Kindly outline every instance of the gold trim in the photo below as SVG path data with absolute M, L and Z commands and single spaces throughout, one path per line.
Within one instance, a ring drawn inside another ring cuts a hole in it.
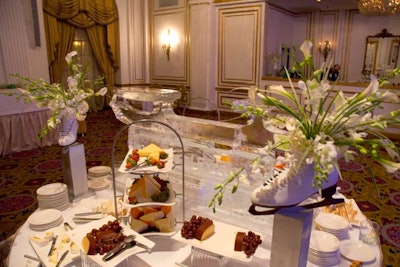
M 190 71 L 189 64 L 189 40 L 188 36 L 190 30 L 189 25 L 188 6 L 184 0 L 184 7 L 177 8 L 164 10 L 160 11 L 153 11 L 153 6 L 149 8 L 150 23 L 149 27 L 150 37 L 150 76 L 149 78 L 151 83 L 166 83 L 170 82 L 176 84 L 189 83 L 189 75 Z M 184 62 L 183 71 L 184 72 L 182 77 L 164 76 L 156 76 L 155 71 L 156 60 L 155 59 L 155 50 L 158 44 L 155 44 L 154 29 L 154 17 L 159 16 L 171 15 L 172 14 L 184 14 L 184 34 L 183 38 L 184 42 L 183 49 Z M 152 0 L 149 5 L 153 5 L 153 2 Z
M 258 81 L 260 73 L 259 74 L 260 62 L 260 47 L 262 32 L 261 34 L 262 14 L 262 4 L 256 4 L 258 5 L 253 5 L 241 7 L 222 7 L 218 9 L 218 57 L 217 61 L 218 71 L 217 75 L 218 85 L 231 85 L 256 84 Z M 253 65 L 252 67 L 251 80 L 227 79 L 224 77 L 225 55 L 223 48 L 226 40 L 222 39 L 224 35 L 224 19 L 229 16 L 239 16 L 241 15 L 254 16 L 254 38 L 252 56 Z

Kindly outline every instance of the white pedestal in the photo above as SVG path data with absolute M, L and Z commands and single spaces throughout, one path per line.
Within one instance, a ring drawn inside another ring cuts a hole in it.
M 312 210 L 306 210 L 300 207 L 295 207 L 291 208 L 287 208 L 279 210 L 274 217 L 272 242 L 271 247 L 271 258 L 270 267 L 304 267 L 307 265 L 307 261 L 312 224 L 313 212 Z
M 62 148 L 62 163 L 64 179 L 66 186 L 67 184 L 70 202 L 74 202 L 84 197 L 88 196 L 89 192 L 87 177 L 87 173 L 86 164 L 85 158 L 84 145 L 79 143 L 75 143 L 73 144 Z

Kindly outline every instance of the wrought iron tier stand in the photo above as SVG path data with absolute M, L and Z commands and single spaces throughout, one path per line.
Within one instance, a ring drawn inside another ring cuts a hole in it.
M 135 121 L 129 124 L 124 125 L 115 135 L 112 148 L 111 161 L 112 166 L 111 166 L 113 182 L 114 205 L 116 217 L 118 218 L 118 207 L 117 202 L 118 204 L 116 188 L 115 170 L 114 166 L 115 160 L 115 150 L 116 142 L 123 132 L 131 126 L 136 124 L 153 123 L 159 124 L 164 126 L 171 130 L 175 134 L 179 141 L 181 146 L 182 152 L 182 163 L 181 161 L 182 174 L 182 222 L 185 221 L 185 165 L 184 163 L 185 155 L 183 142 L 178 132 L 167 124 L 159 121 L 153 120 L 149 120 L 143 119 L 145 120 L 141 120 Z

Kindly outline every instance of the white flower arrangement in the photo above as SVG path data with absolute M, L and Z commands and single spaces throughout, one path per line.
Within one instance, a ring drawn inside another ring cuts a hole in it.
M 75 56 L 78 54 L 75 50 L 66 55 L 65 59 L 68 66 L 69 75 L 67 79 L 67 88 L 58 83 L 50 84 L 41 78 L 37 80 L 28 77 L 24 77 L 18 74 L 11 74 L 18 79 L 18 83 L 23 87 L 17 95 L 17 102 L 23 97 L 26 103 L 33 102 L 39 107 L 48 107 L 52 113 L 48 120 L 46 125 L 39 134 L 39 138 L 43 138 L 52 129 L 56 128 L 57 125 L 61 123 L 61 119 L 65 116 L 75 114 L 78 121 L 83 121 L 86 117 L 89 107 L 86 99 L 93 96 L 104 96 L 108 90 L 105 86 L 95 93 L 92 87 L 96 85 L 103 84 L 103 78 L 99 78 L 93 81 L 87 80 L 87 67 L 77 64 Z
M 341 90 L 336 88 L 335 83 L 330 84 L 327 79 L 327 73 L 322 71 L 328 68 L 323 64 L 320 69 L 314 70 L 311 50 L 313 44 L 309 41 L 305 41 L 300 48 L 304 55 L 304 61 L 294 64 L 294 70 L 301 74 L 305 73 L 306 65 L 311 71 L 311 77 L 305 80 L 298 81 L 298 87 L 301 91 L 303 102 L 296 93 L 292 80 L 288 78 L 290 89 L 286 89 L 281 85 L 270 86 L 267 90 L 249 88 L 249 100 L 231 103 L 232 109 L 242 112 L 242 116 L 250 118 L 257 116 L 262 117 L 265 128 L 274 134 L 274 140 L 268 141 L 265 147 L 260 150 L 260 156 L 236 172 L 232 172 L 228 178 L 213 188 L 217 191 L 208 204 L 215 211 L 216 202 L 221 205 L 224 192 L 228 184 L 233 183 L 232 194 L 236 191 L 240 182 L 251 177 L 252 172 L 256 172 L 262 158 L 268 155 L 272 156 L 277 149 L 284 151 L 284 155 L 276 159 L 279 164 L 288 164 L 293 171 L 298 171 L 303 163 L 314 164 L 314 171 L 313 186 L 320 188 L 323 181 L 327 181 L 329 174 L 333 172 L 335 168 L 339 171 L 338 160 L 341 156 L 347 161 L 352 160 L 357 152 L 370 157 L 383 165 L 390 174 L 400 169 L 398 149 L 392 141 L 382 134 L 382 130 L 392 125 L 400 123 L 400 110 L 395 110 L 385 114 L 376 115 L 374 111 L 382 107 L 382 102 L 399 102 L 397 95 L 389 91 L 379 89 L 387 80 L 378 81 L 372 74 L 370 83 L 366 89 L 349 97 L 345 96 Z M 396 68 L 387 77 L 393 77 L 400 74 L 400 69 Z M 262 105 L 257 105 L 256 96 L 262 101 Z M 385 150 L 388 157 L 383 155 Z

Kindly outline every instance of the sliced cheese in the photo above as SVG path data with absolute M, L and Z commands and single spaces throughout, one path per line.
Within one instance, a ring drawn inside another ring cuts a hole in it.
M 174 225 L 173 221 L 169 218 L 162 218 L 164 219 L 157 220 L 153 223 L 156 225 L 154 226 L 158 228 L 160 232 L 170 232 L 174 231 Z
M 140 217 L 140 220 L 144 222 L 150 226 L 150 227 L 154 227 L 155 225 L 155 221 L 160 219 L 164 217 L 164 213 L 161 211 L 157 211 L 159 212 L 154 212 L 146 214 Z
M 130 222 L 131 229 L 132 229 L 137 232 L 140 233 L 144 231 L 148 228 L 148 224 L 138 219 L 131 219 L 131 224 Z
M 160 152 L 151 152 L 148 157 L 155 160 L 159 161 L 160 156 Z
M 139 156 L 142 157 L 147 157 L 152 153 L 157 152 L 159 153 L 163 151 L 163 149 L 152 143 L 139 150 L 138 151 Z
M 149 176 L 145 176 L 141 178 L 144 179 L 145 183 L 144 193 L 144 197 L 149 198 L 151 198 L 152 195 L 161 193 L 160 188 L 161 190 L 161 186 L 153 177 Z

